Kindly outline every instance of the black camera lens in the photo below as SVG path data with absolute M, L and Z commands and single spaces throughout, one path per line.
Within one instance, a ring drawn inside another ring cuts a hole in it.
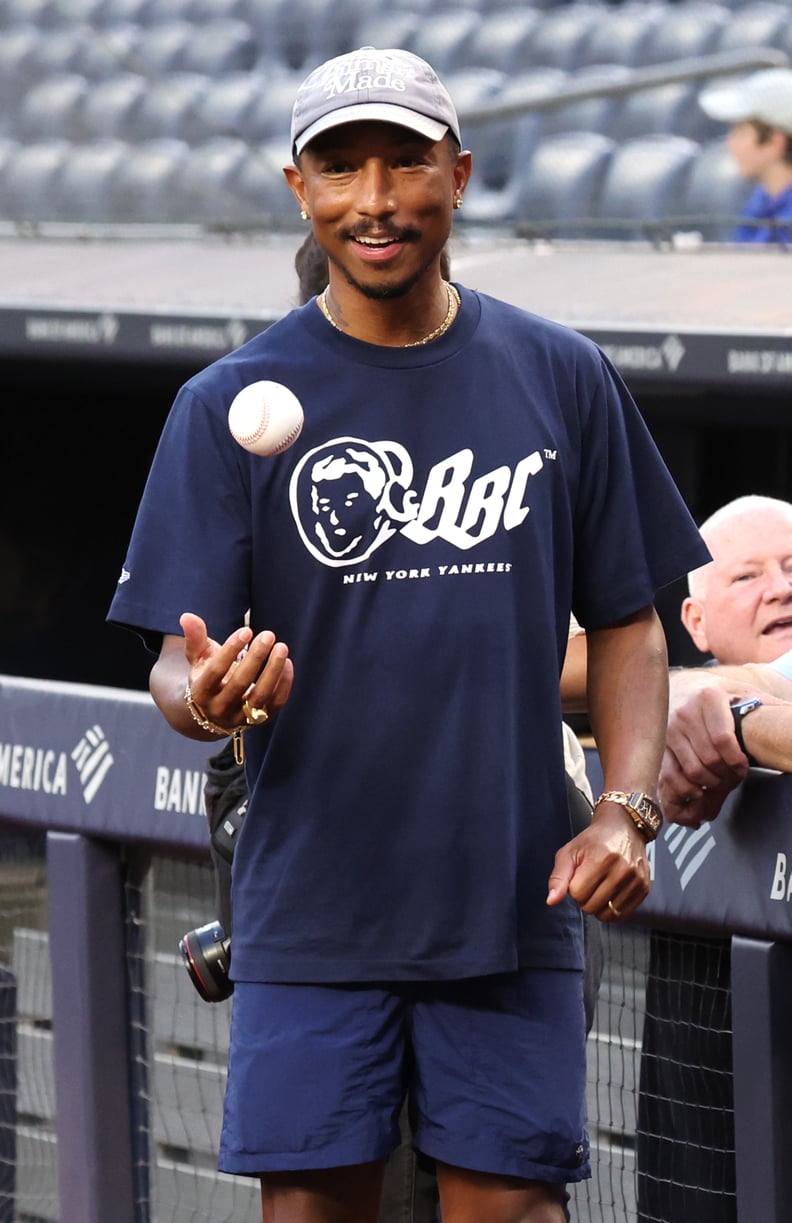
M 191 981 L 202 998 L 210 1003 L 226 1000 L 233 992 L 233 983 L 229 978 L 231 950 L 231 940 L 217 920 L 204 926 L 188 932 L 179 942 L 179 950 Z

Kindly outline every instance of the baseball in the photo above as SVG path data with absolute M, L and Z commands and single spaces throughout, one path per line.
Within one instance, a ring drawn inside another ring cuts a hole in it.
M 285 385 L 272 381 L 263 380 L 255 382 L 245 387 L 235 396 L 228 413 L 228 423 L 231 434 L 240 445 L 251 453 L 262 456 L 274 456 L 287 449 L 298 437 L 302 429 L 304 419 L 303 410 L 299 400 Z

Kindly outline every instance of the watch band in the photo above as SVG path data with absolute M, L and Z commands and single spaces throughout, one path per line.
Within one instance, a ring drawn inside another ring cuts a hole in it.
M 761 698 L 753 697 L 733 703 L 731 708 L 734 724 L 735 737 L 742 751 L 748 759 L 750 764 L 755 767 L 757 763 L 745 746 L 742 727 L 743 719 L 750 713 L 762 705 Z
M 656 838 L 662 826 L 664 817 L 659 803 L 648 794 L 636 791 L 630 793 L 623 791 L 610 790 L 602 793 L 595 804 L 595 809 L 602 801 L 610 801 L 615 802 L 623 806 L 636 826 L 648 842 Z

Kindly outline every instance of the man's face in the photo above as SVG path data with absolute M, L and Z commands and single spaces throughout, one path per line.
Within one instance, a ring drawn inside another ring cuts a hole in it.
M 285 170 L 293 190 L 311 217 L 316 238 L 348 282 L 370 299 L 384 299 L 404 294 L 439 257 L 449 235 L 454 197 L 463 190 L 469 176 L 469 154 L 456 155 L 446 138 L 436 143 L 391 123 L 366 121 L 346 124 L 317 136 L 302 153 L 300 169 Z
M 765 508 L 744 513 L 722 522 L 703 534 L 714 561 L 698 571 L 691 586 L 691 597 L 683 604 L 682 618 L 697 647 L 704 652 L 711 652 L 723 665 L 773 661 L 792 646 L 792 507 L 787 513 L 781 508 Z

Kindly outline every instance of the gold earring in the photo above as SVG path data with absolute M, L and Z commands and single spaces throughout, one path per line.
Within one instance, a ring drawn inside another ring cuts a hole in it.
M 306 221 L 310 219 L 310 215 L 304 208 L 300 210 L 300 216 L 303 221 Z
M 454 209 L 460 209 L 463 205 L 463 199 L 460 195 L 454 198 Z

